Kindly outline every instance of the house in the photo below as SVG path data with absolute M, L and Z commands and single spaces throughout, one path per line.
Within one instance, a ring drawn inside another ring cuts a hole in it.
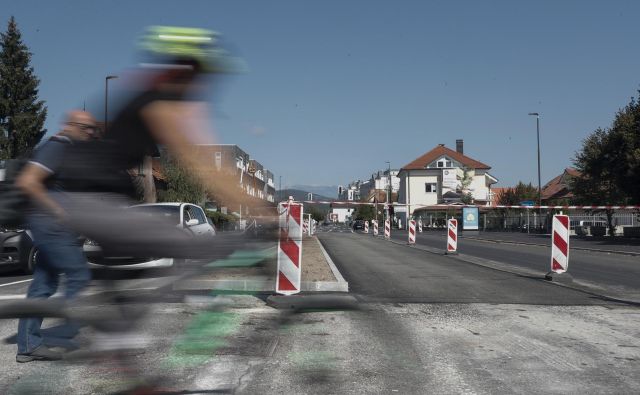
M 564 169 L 563 173 L 554 178 L 542 187 L 541 196 L 542 203 L 548 203 L 557 204 L 555 203 L 565 204 L 569 203 L 573 197 L 573 194 L 571 188 L 571 183 L 573 179 L 581 176 L 580 172 L 573 168 L 569 167 Z
M 443 204 L 459 203 L 469 196 L 475 205 L 490 205 L 492 199 L 491 186 L 499 181 L 489 173 L 490 166 L 464 155 L 463 146 L 463 140 L 456 140 L 456 150 L 450 149 L 442 143 L 401 168 L 398 175 L 400 179 L 400 186 L 398 196 L 398 203 L 404 206 L 398 206 L 395 211 L 397 217 L 407 221 L 407 209 L 410 217 L 415 215 L 416 210 L 423 210 L 428 206 Z

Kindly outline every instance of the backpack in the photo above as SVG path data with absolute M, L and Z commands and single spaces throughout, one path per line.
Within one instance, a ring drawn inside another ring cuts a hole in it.
M 29 203 L 27 196 L 15 186 L 15 178 L 25 164 L 26 160 L 15 159 L 5 161 L 4 179 L 0 181 L 0 227 L 13 228 L 20 227 L 23 223 L 24 219 L 24 215 Z

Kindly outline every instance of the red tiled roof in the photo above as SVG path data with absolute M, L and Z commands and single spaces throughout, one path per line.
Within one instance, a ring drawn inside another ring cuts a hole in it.
M 572 178 L 575 177 L 580 177 L 581 173 L 574 168 L 568 167 L 563 172 L 563 173 L 555 177 L 543 186 L 541 193 L 543 200 L 547 200 L 555 198 L 569 198 L 573 197 L 570 187 L 566 182 L 565 175 L 567 175 Z
M 418 170 L 425 169 L 429 164 L 443 156 L 446 156 L 470 168 L 477 169 L 490 169 L 491 167 L 485 164 L 475 160 L 456 151 L 450 149 L 442 145 L 438 145 L 438 146 L 406 165 L 402 167 L 402 170 Z

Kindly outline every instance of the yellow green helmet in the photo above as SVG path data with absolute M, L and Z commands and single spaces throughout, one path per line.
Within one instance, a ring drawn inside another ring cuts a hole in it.
M 218 46 L 219 34 L 210 30 L 198 28 L 166 26 L 150 26 L 145 32 L 140 41 L 140 48 L 145 52 L 159 59 L 168 59 L 172 61 L 193 61 L 199 65 L 199 71 L 207 73 L 232 73 L 242 71 L 242 62 L 238 59 L 231 56 L 223 49 Z

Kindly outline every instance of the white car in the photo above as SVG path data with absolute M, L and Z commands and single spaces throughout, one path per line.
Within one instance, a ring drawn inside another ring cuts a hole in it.
M 195 237 L 212 237 L 216 235 L 216 231 L 214 226 L 204 212 L 202 208 L 196 205 L 188 203 L 155 203 L 151 204 L 144 204 L 132 206 L 127 209 L 175 219 L 176 226 L 183 228 L 191 233 Z M 103 257 L 100 246 L 88 238 L 84 243 L 83 247 L 89 266 L 93 268 L 110 268 L 124 270 L 132 270 L 154 268 L 165 268 L 174 266 L 177 260 L 173 258 L 161 258 L 153 257 L 147 258 L 125 257 Z

